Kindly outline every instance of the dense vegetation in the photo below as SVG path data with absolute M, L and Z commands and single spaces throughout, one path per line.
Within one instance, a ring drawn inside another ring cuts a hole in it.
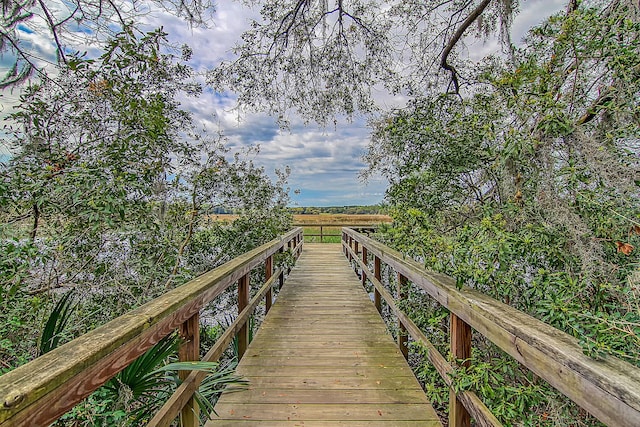
M 578 338 L 586 354 L 596 358 L 617 357 L 640 367 L 640 68 L 640 9 L 631 0 L 568 0 L 566 8 L 529 31 L 522 45 L 511 43 L 509 28 L 519 4 L 516 0 L 364 1 L 259 1 L 261 18 L 253 23 L 236 48 L 237 58 L 210 71 L 207 83 L 236 92 L 243 107 L 272 113 L 283 125 L 294 112 L 322 124 L 363 112 L 371 116 L 372 134 L 364 175 L 381 173 L 389 182 L 385 208 L 395 221 L 382 229 L 378 238 L 431 268 L 454 276 L 460 286 L 474 287 Z M 21 106 L 12 117 L 15 156 L 0 168 L 0 252 L 0 370 L 7 371 L 46 350 L 37 341 L 50 311 L 72 313 L 66 328 L 50 325 L 64 341 L 140 304 L 282 231 L 289 223 L 284 171 L 275 184 L 242 153 L 228 153 L 222 138 L 197 132 L 175 99 L 179 94 L 197 96 L 200 89 L 184 62 L 191 53 L 186 47 L 178 59 L 161 48 L 165 36 L 160 30 L 144 35 L 125 25 L 108 43 L 101 58 L 87 59 L 62 49 L 58 36 L 72 18 L 106 28 L 102 9 L 126 23 L 112 2 L 76 0 L 79 9 L 88 13 L 48 24 L 59 51 L 60 71 L 24 89 Z M 475 390 L 505 425 L 592 426 L 600 424 L 490 344 L 476 337 L 471 368 L 456 373 L 458 387 Z M 15 31 L 36 2 L 14 2 L 14 8 L 4 8 L 0 50 L 16 53 L 16 64 L 0 85 L 18 84 L 37 68 Z M 446 352 L 447 314 L 421 293 L 414 293 L 405 308 Z M 97 413 L 109 414 L 111 423 L 133 422 L 126 409 L 106 388 L 70 417 L 91 425 Z M 504 51 L 473 64 L 457 51 L 460 43 L 470 34 L 499 36 Z M 372 93 L 381 87 L 411 99 L 403 108 L 381 113 Z M 431 398 L 444 403 L 449 395 L 430 365 L 417 366 Z M 208 216 L 224 209 L 241 215 L 229 225 L 207 223 Z M 201 21 L 202 1 L 175 3 L 195 21 Z M 77 304 L 72 311 L 59 302 L 72 299 Z
M 460 285 L 471 286 L 499 300 L 512 305 L 578 338 L 585 352 L 596 359 L 615 356 L 640 367 L 640 277 L 638 247 L 640 243 L 640 161 L 638 100 L 640 76 L 639 27 L 636 8 L 625 7 L 622 1 L 603 8 L 579 7 L 552 17 L 530 32 L 523 47 L 514 50 L 512 59 L 488 58 L 467 75 L 466 83 L 474 86 L 473 92 L 461 97 L 441 94 L 416 98 L 406 109 L 392 113 L 377 122 L 367 157 L 372 170 L 381 171 L 390 181 L 387 197 L 395 223 L 381 234 L 381 239 L 424 263 L 429 268 L 452 275 Z M 478 340 L 470 369 L 458 381 L 477 392 L 501 420 L 509 425 L 599 425 L 494 347 Z M 415 318 L 446 348 L 446 313 L 423 295 L 414 295 L 411 307 Z M 424 365 L 421 372 L 429 385 L 438 378 L 432 366 Z M 442 389 L 428 388 L 436 401 L 448 399 Z
M 229 153 L 224 144 L 224 138 L 194 131 L 189 114 L 181 109 L 175 97 L 181 92 L 196 96 L 201 88 L 192 82 L 192 71 L 181 62 L 190 54 L 185 47 L 180 59 L 161 52 L 166 35 L 160 31 L 142 34 L 128 28 L 109 41 L 102 56 L 93 60 L 70 56 L 55 77 L 24 88 L 20 105 L 12 116 L 11 140 L 14 156 L 0 167 L 0 252 L 0 372 L 5 372 L 95 327 L 288 230 L 291 217 L 285 208 L 288 198 L 285 188 L 287 172 L 279 173 L 280 181 L 272 182 L 263 169 L 253 165 L 254 152 Z M 122 373 L 61 421 L 70 425 L 80 422 L 90 425 L 138 424 L 159 402 L 157 391 L 176 388 L 175 372 L 156 371 L 177 349 L 178 342 L 173 336 L 153 349 L 133 367 Z M 216 207 L 230 205 L 239 216 L 233 223 L 223 224 L 208 220 Z M 204 341 L 214 339 L 220 329 L 203 326 Z M 218 382 L 229 379 L 218 372 Z M 222 320 L 220 312 L 214 311 L 216 321 Z M 156 391 L 150 400 L 149 387 Z

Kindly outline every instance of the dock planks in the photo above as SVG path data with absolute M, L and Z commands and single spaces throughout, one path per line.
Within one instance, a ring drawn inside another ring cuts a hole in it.
M 359 281 L 342 254 L 340 245 L 305 243 L 303 252 L 277 299 L 237 368 L 237 372 L 251 382 L 247 390 L 223 394 L 215 407 L 216 413 L 205 427 L 238 426 L 323 426 L 434 427 L 442 425 Z

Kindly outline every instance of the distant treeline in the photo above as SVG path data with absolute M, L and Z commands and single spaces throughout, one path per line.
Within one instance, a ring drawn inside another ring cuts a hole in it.
M 342 206 L 320 207 L 297 207 L 289 208 L 293 214 L 364 214 L 372 215 L 377 214 L 384 214 L 384 207 L 377 205 L 372 205 L 370 206 Z
M 372 215 L 385 214 L 384 208 L 380 205 L 362 206 L 342 206 L 320 207 L 293 207 L 289 208 L 290 212 L 297 215 L 302 214 L 308 214 L 312 215 L 323 214 L 365 214 Z M 220 207 L 213 208 L 213 214 L 219 215 L 230 214 L 237 214 L 238 212 L 232 208 Z

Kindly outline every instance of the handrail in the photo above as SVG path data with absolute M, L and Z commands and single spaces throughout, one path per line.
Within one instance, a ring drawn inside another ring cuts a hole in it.
M 425 291 L 450 311 L 452 355 L 457 359 L 468 359 L 471 345 L 471 328 L 483 335 L 530 370 L 548 382 L 555 388 L 608 426 L 630 427 L 640 425 L 640 369 L 613 356 L 602 360 L 595 360 L 585 355 L 575 338 L 539 320 L 468 287 L 458 289 L 454 280 L 445 275 L 428 271 L 419 263 L 386 246 L 348 228 L 342 228 L 344 254 L 362 269 L 363 280 L 370 279 L 376 288 L 374 298 L 376 305 L 380 309 L 380 298 L 390 299 L 390 306 L 415 340 L 426 344 L 428 356 L 448 384 L 447 375 L 442 373 L 453 368 L 441 366 L 442 357 L 403 312 L 399 311 L 391 296 L 380 283 L 380 263 L 383 262 L 396 271 L 401 279 L 409 281 Z M 455 395 L 450 404 L 450 417 L 459 417 L 468 420 L 469 412 L 481 417 L 484 410 L 463 395 Z M 475 418 L 480 425 L 495 425 L 490 420 Z M 468 421 L 454 422 L 450 419 L 450 425 L 467 425 Z M 374 272 L 368 269 L 369 258 L 373 258 Z
M 298 257 L 302 246 L 302 228 L 296 228 L 286 234 L 248 252 L 176 288 L 132 311 L 109 322 L 0 377 L 0 427 L 48 425 L 113 377 L 160 340 L 179 329 L 182 336 L 187 339 L 180 350 L 180 360 L 195 360 L 199 346 L 199 338 L 197 332 L 199 310 L 237 281 L 239 290 L 239 319 L 229 328 L 238 334 L 240 343 L 246 340 L 246 322 L 249 317 L 248 311 L 256 307 L 255 299 L 249 304 L 248 277 L 253 268 L 265 262 L 268 288 L 264 286 L 259 293 L 260 297 L 272 298 L 270 291 L 277 278 L 282 285 L 283 276 L 280 270 L 272 276 L 273 255 L 288 248 Z M 178 411 L 193 412 L 182 408 L 189 405 L 199 380 L 194 381 L 188 371 L 180 373 L 187 377 L 185 381 L 191 388 Z M 227 341 L 218 354 L 207 353 L 210 361 L 218 358 L 233 336 L 225 332 L 219 341 Z M 267 310 L 272 301 L 266 301 Z
M 319 243 L 324 243 L 324 237 L 341 237 L 341 231 L 336 234 L 323 232 L 325 228 L 338 229 L 340 230 L 344 227 L 359 230 L 371 230 L 373 233 L 379 227 L 380 223 L 375 223 L 371 222 L 367 223 L 349 223 L 339 222 L 335 223 L 327 222 L 298 222 L 300 221 L 292 223 L 294 227 L 310 228 L 319 228 L 319 233 L 310 233 L 308 232 L 304 233 L 305 237 L 320 237 Z

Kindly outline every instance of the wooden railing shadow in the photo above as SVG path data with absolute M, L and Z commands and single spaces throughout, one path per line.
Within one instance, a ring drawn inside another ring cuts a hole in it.
M 274 254 L 288 250 L 297 258 L 302 249 L 302 228 L 296 228 L 288 233 L 240 256 L 219 267 L 80 337 L 0 377 L 0 426 L 46 426 L 56 420 L 130 364 L 155 344 L 177 330 L 183 339 L 179 353 L 180 361 L 191 361 L 199 359 L 199 316 L 200 310 L 234 284 L 238 282 L 238 316 L 201 360 L 210 362 L 216 362 L 237 335 L 238 339 L 239 357 L 243 354 L 248 344 L 247 320 L 264 297 L 267 312 L 272 304 L 272 288 L 277 282 L 282 287 L 284 272 L 280 269 L 274 271 Z M 193 396 L 207 372 L 195 371 L 181 371 L 182 383 L 147 426 L 167 426 L 181 413 L 184 427 L 199 426 L 198 411 Z M 250 301 L 249 278 L 251 271 L 260 265 L 264 265 L 266 282 Z
M 407 334 L 427 349 L 427 356 L 450 389 L 449 427 L 468 427 L 472 417 L 479 426 L 500 426 L 499 422 L 474 392 L 466 391 L 455 394 L 451 374 L 455 369 L 405 313 L 398 308 L 408 285 L 418 286 L 450 311 L 450 352 L 453 359 L 467 361 L 471 356 L 471 343 L 472 329 L 481 334 L 523 365 L 608 426 L 640 427 L 640 369 L 614 357 L 596 360 L 585 355 L 575 338 L 520 311 L 467 287 L 457 289 L 455 280 L 447 276 L 428 271 L 419 263 L 405 257 L 400 253 L 349 228 L 342 228 L 343 252 L 361 274 L 363 286 L 368 279 L 374 287 L 374 303 L 381 314 L 383 299 L 398 319 L 398 345 L 403 354 L 407 356 Z M 396 296 L 392 295 L 381 282 L 381 266 L 383 262 L 398 274 Z

